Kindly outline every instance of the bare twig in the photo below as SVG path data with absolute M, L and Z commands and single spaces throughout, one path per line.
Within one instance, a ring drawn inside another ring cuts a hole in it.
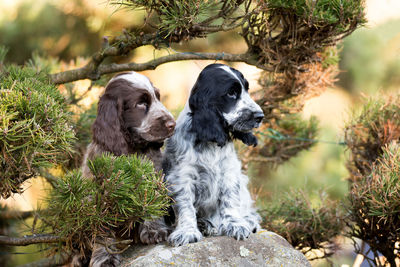
M 104 246 L 108 253 L 112 255 L 116 254 L 120 254 L 127 250 L 130 246 L 130 244 L 134 241 L 132 240 L 120 240 L 122 241 L 117 241 L 109 243 L 107 242 L 95 241 L 98 243 Z M 109 246 L 114 246 L 116 245 L 125 245 L 125 247 L 123 249 L 119 250 L 114 250 Z
M 39 235 L 35 235 L 20 237 L 12 237 L 4 236 L 0 235 L 0 245 L 19 246 L 25 246 L 33 244 L 46 243 L 56 243 L 64 241 L 61 237 L 57 236 L 49 235 L 45 234 L 41 234 Z

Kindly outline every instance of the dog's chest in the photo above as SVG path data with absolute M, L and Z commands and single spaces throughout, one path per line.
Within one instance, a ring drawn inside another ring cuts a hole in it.
M 236 173 L 240 172 L 241 164 L 236 155 L 234 149 L 233 145 L 229 144 L 221 148 L 219 147 L 213 147 L 204 151 L 198 155 L 198 160 L 196 163 L 197 176 L 194 182 L 196 196 L 196 200 L 195 202 L 204 207 L 208 207 L 217 206 L 221 193 L 225 191 L 227 186 L 228 188 L 233 183 L 239 183 Z

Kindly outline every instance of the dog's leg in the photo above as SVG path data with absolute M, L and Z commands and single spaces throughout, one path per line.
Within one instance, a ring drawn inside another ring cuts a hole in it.
M 215 218 L 217 216 L 206 218 L 199 218 L 198 221 L 198 227 L 201 233 L 205 236 L 214 236 L 218 235 L 219 222 L 220 221 Z
M 250 231 L 254 233 L 255 233 L 261 229 L 260 223 L 261 219 L 260 215 L 256 212 L 256 210 L 252 208 L 250 212 L 247 212 L 248 214 L 244 216 L 244 218 L 247 222 L 249 226 Z
M 241 180 L 242 184 L 241 183 L 240 193 L 241 211 L 240 213 L 247 222 L 249 226 L 250 231 L 254 233 L 255 233 L 261 228 L 260 226 L 261 218 L 254 207 L 254 202 L 251 197 L 250 193 L 247 187 L 247 184 L 248 178 L 246 175 L 242 174 L 241 176 Z
M 254 202 L 251 197 L 250 193 L 247 187 L 247 184 L 248 178 L 246 175 L 242 174 L 241 179 L 242 182 L 240 190 L 241 210 L 240 215 L 241 213 L 243 217 L 247 222 L 249 226 L 250 231 L 254 233 L 261 229 L 260 225 L 261 219 L 260 215 L 259 215 L 254 207 Z
M 139 225 L 139 233 L 140 241 L 145 244 L 156 244 L 167 240 L 168 235 L 172 232 L 172 228 L 166 224 L 164 218 L 162 217 L 153 221 L 146 221 Z
M 220 207 L 221 223 L 219 229 L 219 234 L 233 237 L 238 240 L 246 239 L 250 234 L 249 223 L 244 219 L 241 213 L 241 207 L 240 190 L 241 188 L 240 179 L 234 179 L 234 173 L 229 183 L 225 183 L 220 198 Z
M 202 238 L 202 233 L 198 230 L 197 226 L 196 217 L 196 213 L 192 203 L 188 202 L 186 203 L 181 203 L 174 206 L 174 209 L 177 214 L 177 225 L 174 231 L 169 235 L 168 240 L 169 243 L 174 246 L 179 246 L 200 241 Z
M 168 238 L 169 243 L 174 246 L 179 246 L 199 241 L 202 239 L 202 235 L 197 227 L 196 210 L 194 206 L 195 199 L 195 195 L 193 191 L 193 187 L 191 186 L 193 173 L 197 173 L 192 168 L 184 168 L 179 175 L 171 175 L 167 178 L 170 185 L 170 190 L 175 201 L 174 209 L 176 218 L 176 229 L 172 232 Z

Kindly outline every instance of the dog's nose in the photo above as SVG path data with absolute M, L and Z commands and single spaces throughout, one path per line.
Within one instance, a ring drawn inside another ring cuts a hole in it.
M 254 119 L 256 123 L 259 123 L 263 120 L 264 116 L 263 112 L 258 112 L 254 113 Z
M 174 120 L 170 120 L 165 123 L 166 128 L 170 131 L 174 130 L 176 123 Z

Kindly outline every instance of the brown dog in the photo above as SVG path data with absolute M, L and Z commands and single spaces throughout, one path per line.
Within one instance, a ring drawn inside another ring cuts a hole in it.
M 154 164 L 156 170 L 161 170 L 161 166 L 162 154 L 160 149 L 163 145 L 164 140 L 173 134 L 175 126 L 175 122 L 171 114 L 163 105 L 160 101 L 160 94 L 158 89 L 154 87 L 147 77 L 134 72 L 117 74 L 107 85 L 104 93 L 99 100 L 97 117 L 92 127 L 93 138 L 87 149 L 84 159 L 82 169 L 85 177 L 91 177 L 90 171 L 87 165 L 87 161 L 92 159 L 103 152 L 110 152 L 117 156 L 125 154 L 135 154 L 147 156 Z M 97 240 L 92 252 L 90 266 L 118 266 L 120 262 L 118 254 L 112 254 L 105 248 L 104 243 L 113 243 L 112 237 L 110 240 Z M 141 241 L 145 243 L 153 243 L 165 240 L 167 232 L 162 230 L 163 236 L 152 234 L 161 232 L 146 227 L 146 222 L 141 225 L 139 230 Z M 76 258 L 72 261 L 79 262 Z
M 98 115 L 92 127 L 93 139 L 86 152 L 83 164 L 84 176 L 91 176 L 87 165 L 87 161 L 104 152 L 110 152 L 118 156 L 124 154 L 131 154 L 135 153 L 147 156 L 154 164 L 157 170 L 161 169 L 161 148 L 164 140 L 172 135 L 174 131 L 175 122 L 171 114 L 163 105 L 160 101 L 160 94 L 158 89 L 154 87 L 146 76 L 133 72 L 116 75 L 107 85 L 104 93 L 101 97 L 98 104 Z

